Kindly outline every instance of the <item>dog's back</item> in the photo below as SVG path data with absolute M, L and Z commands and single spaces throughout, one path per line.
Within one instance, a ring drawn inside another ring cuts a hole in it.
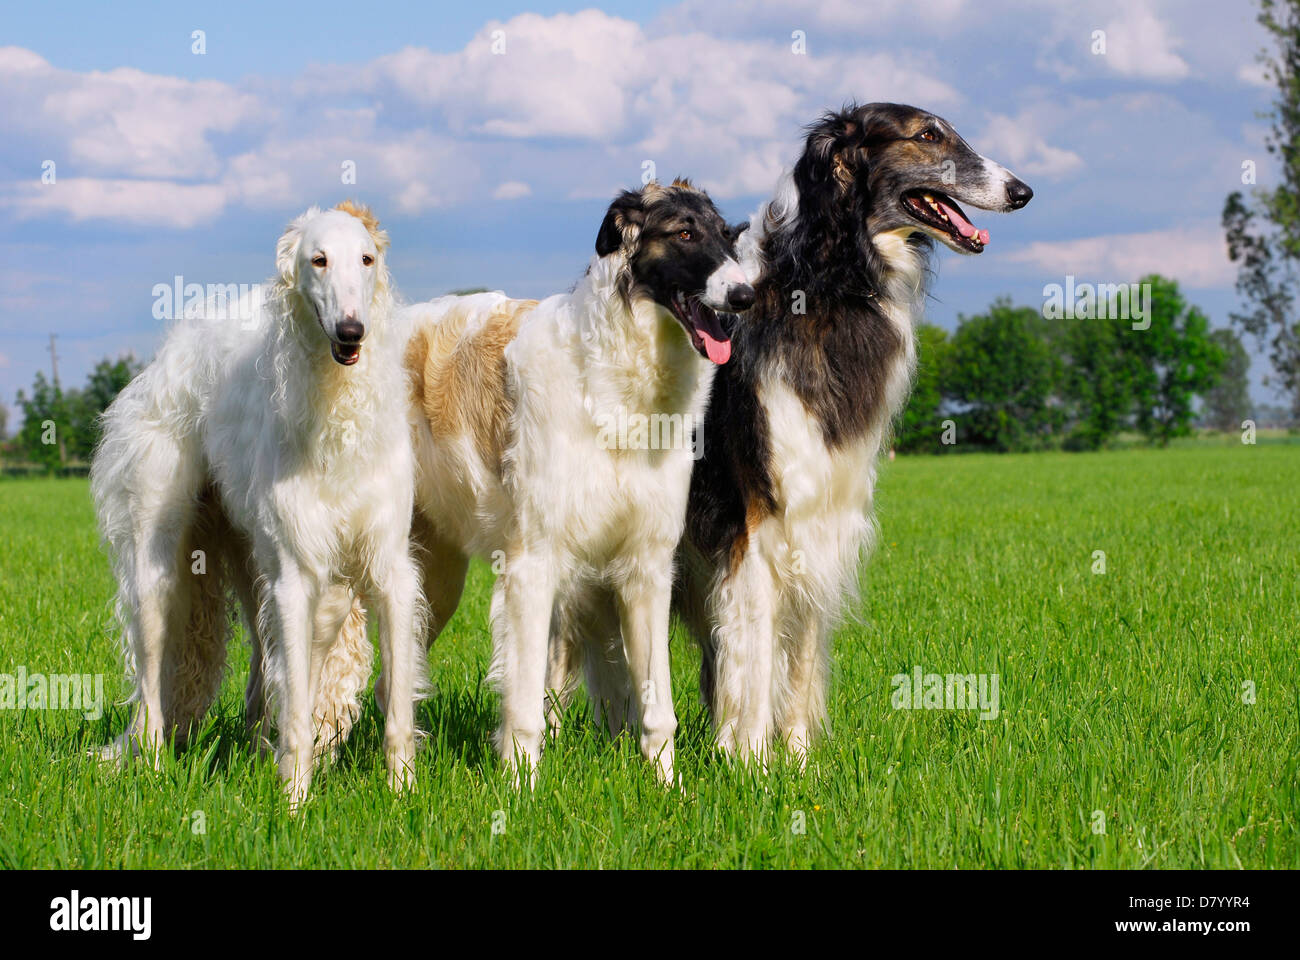
M 404 360 L 411 377 L 412 405 L 416 413 L 417 506 L 441 536 L 469 554 L 486 554 L 498 548 L 510 507 L 503 487 L 501 461 L 509 436 L 513 402 L 507 382 L 505 347 L 516 336 L 521 320 L 537 305 L 535 300 L 513 300 L 499 292 L 465 296 L 451 296 L 404 308 L 400 318 L 412 329 Z

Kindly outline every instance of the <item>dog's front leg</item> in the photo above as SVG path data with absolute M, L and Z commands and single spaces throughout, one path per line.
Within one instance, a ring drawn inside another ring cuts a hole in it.
M 290 558 L 281 556 L 278 570 L 272 582 L 270 598 L 275 622 L 275 651 L 280 661 L 273 673 L 280 685 L 279 696 L 277 763 L 290 803 L 290 809 L 296 811 L 306 796 L 312 780 L 314 732 L 312 728 L 312 702 L 310 684 L 313 598 L 309 592 L 308 578 Z
M 492 608 L 497 673 L 501 682 L 502 720 L 498 735 L 498 748 L 503 762 L 517 786 L 522 782 L 520 763 L 526 768 L 526 781 L 530 787 L 535 784 L 542 743 L 548 642 L 556 585 L 555 569 L 551 559 L 541 554 L 520 551 L 505 559 L 505 567 L 494 588 Z
M 671 594 L 672 548 L 642 559 L 619 589 L 619 610 L 627 664 L 640 723 L 640 749 L 646 759 L 656 764 L 656 773 L 665 784 L 674 782 L 674 736 L 677 724 L 672 696 L 669 638 L 669 613 Z
M 416 667 L 422 660 L 416 652 L 415 626 L 419 580 L 414 561 L 403 552 L 377 588 L 380 623 L 380 645 L 385 683 L 385 754 L 391 788 L 399 791 L 415 786 L 414 706 L 416 683 Z
M 767 748 L 773 729 L 772 685 L 775 638 L 775 585 L 770 570 L 753 541 L 738 566 L 714 592 L 716 632 L 716 652 L 714 662 L 713 712 L 718 747 L 728 754 L 737 753 L 742 761 L 753 759 L 765 765 Z
M 789 683 L 781 719 L 781 734 L 787 748 L 801 769 L 805 766 L 812 738 L 824 725 L 826 718 L 826 679 L 829 669 L 828 631 L 824 616 L 818 607 L 805 603 L 798 612 L 791 633 L 789 655 Z

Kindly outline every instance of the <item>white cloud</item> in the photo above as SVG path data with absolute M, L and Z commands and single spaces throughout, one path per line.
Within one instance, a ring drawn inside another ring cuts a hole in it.
M 323 86 L 344 90 L 357 87 L 373 91 L 388 88 L 418 105 L 437 108 L 452 130 L 518 138 L 548 136 L 598 139 L 617 134 L 627 114 L 627 80 L 653 68 L 639 24 L 591 10 L 549 17 L 525 13 L 506 22 L 491 21 L 460 51 L 448 54 L 412 47 L 379 58 L 355 76 L 324 68 L 310 71 L 305 83 L 318 90 Z
M 1036 67 L 1065 81 L 1078 80 L 1080 75 L 1099 71 L 1132 78 L 1166 82 L 1186 79 L 1193 71 L 1183 55 L 1185 44 L 1181 36 L 1175 34 L 1169 19 L 1158 15 L 1161 0 L 1095 0 L 1088 4 L 1054 4 L 1039 28 L 1043 35 Z M 1197 55 L 1206 60 L 1204 38 L 1198 38 Z M 1185 16 L 1179 19 L 1180 29 L 1191 19 Z
M 1054 241 L 1036 241 L 1004 257 L 1009 262 L 1029 264 L 1054 277 L 1070 274 L 1082 278 L 1099 278 L 1115 282 L 1127 282 L 1152 272 L 1174 277 L 1188 288 L 1210 288 L 1226 286 L 1233 282 L 1235 271 L 1227 255 L 1226 242 L 1218 223 L 1208 221 L 1189 224 L 1178 228 Z
M 500 184 L 493 192 L 493 198 L 499 200 L 508 200 L 522 198 L 531 195 L 532 191 L 528 184 L 520 181 L 507 181 Z
M 421 129 L 395 131 L 358 120 L 347 126 L 324 124 L 312 132 L 287 131 L 230 160 L 221 184 L 238 201 L 253 208 L 276 209 L 316 202 L 329 202 L 363 190 L 390 198 L 404 214 L 413 215 L 462 200 L 479 177 L 479 167 L 468 146 Z
M 184 184 L 161 180 L 137 180 L 78 178 L 60 178 L 56 184 L 21 183 L 13 185 L 6 194 L 0 194 L 0 207 L 9 208 L 19 220 L 51 214 L 67 216 L 74 220 L 105 219 L 139 225 L 190 228 L 210 221 L 223 210 L 228 200 L 227 190 L 219 184 Z
M 526 13 L 503 23 L 490 21 L 461 51 L 446 54 L 413 47 L 379 58 L 359 71 L 340 72 L 324 67 L 312 68 L 297 85 L 305 90 L 396 95 L 426 110 L 435 109 L 455 131 L 519 139 L 550 137 L 617 143 L 633 138 L 650 145 L 658 143 L 661 121 L 676 116 L 715 132 L 750 138 L 786 134 L 790 123 L 806 123 L 810 111 L 827 106 L 826 91 L 870 91 L 873 98 L 909 97 L 919 102 L 952 103 L 961 99 L 952 86 L 938 78 L 932 62 L 899 50 L 798 56 L 784 42 L 716 36 L 694 31 L 651 33 L 636 23 L 594 10 L 546 17 Z
M 1106 23 L 1106 53 L 1098 58 L 1121 75 L 1168 79 L 1181 79 L 1189 74 L 1188 63 L 1175 51 L 1181 44 L 1171 33 L 1169 26 L 1141 3 L 1130 4 L 1121 16 Z
M 917 0 L 873 0 L 869 4 L 858 0 L 688 0 L 663 12 L 660 20 L 675 29 L 687 26 L 697 29 L 726 29 L 733 34 L 738 28 L 755 27 L 766 33 L 779 26 L 788 34 L 797 28 L 813 33 L 807 38 L 814 52 L 823 38 L 817 36 L 817 31 L 876 32 L 883 24 L 914 23 L 917 18 Z M 966 10 L 983 10 L 989 1 L 974 5 L 965 0 L 928 0 L 925 4 L 925 29 L 931 33 L 958 29 Z
M 1000 115 L 994 115 L 978 140 L 983 150 L 1018 174 L 1056 179 L 1078 172 L 1084 165 L 1083 160 L 1076 152 L 1048 145 L 1030 116 L 1023 114 L 1016 118 Z
M 1242 82 L 1248 85 L 1268 88 L 1273 86 L 1273 82 L 1267 74 L 1263 65 L 1257 62 L 1253 62 L 1241 66 L 1237 72 L 1237 78 Z
M 266 119 L 267 113 L 255 97 L 213 80 L 192 81 L 150 74 L 129 67 L 81 74 L 56 68 L 32 52 L 14 47 L 0 48 L 0 122 L 9 137 L 29 137 L 50 151 L 41 159 L 52 159 L 67 173 L 148 178 L 185 178 L 210 177 L 220 172 L 221 160 L 207 136 L 212 133 L 225 133 Z
M 129 68 L 81 74 L 56 68 L 34 52 L 0 47 L 0 125 L 12 139 L 0 158 L 31 166 L 34 185 L 46 145 L 59 165 L 58 194 L 0 185 L 0 202 L 21 216 L 64 215 L 186 227 L 234 207 L 278 211 L 358 193 L 382 210 L 413 216 L 491 197 L 545 196 L 602 197 L 639 181 L 645 161 L 653 161 L 661 178 L 688 174 L 720 199 L 767 194 L 799 151 L 801 128 L 822 111 L 852 98 L 916 103 L 953 118 L 977 147 L 1027 178 L 1066 181 L 1058 192 L 1082 190 L 1131 163 L 1132 140 L 1110 134 L 1124 123 L 1113 114 L 1072 116 L 1079 95 L 1041 82 L 1064 71 L 1109 70 L 1165 91 L 1195 63 L 1200 70 L 1224 17 L 1180 18 L 1175 32 L 1166 0 L 1100 0 L 1088 9 L 1026 6 L 1019 0 L 935 0 L 920 24 L 914 1 L 688 0 L 644 25 L 595 10 L 544 16 L 530 13 L 488 23 L 460 49 L 442 53 L 412 46 L 362 64 L 311 66 L 286 79 L 252 78 L 238 85 L 155 76 Z M 1109 37 L 1105 58 L 1086 52 L 1091 30 L 1104 25 Z M 1233 78 L 1249 54 L 1234 33 L 1227 75 Z M 808 55 L 792 52 L 789 34 L 807 30 Z M 1038 84 L 1023 84 L 1038 50 Z M 355 184 L 340 177 L 343 162 L 355 163 Z

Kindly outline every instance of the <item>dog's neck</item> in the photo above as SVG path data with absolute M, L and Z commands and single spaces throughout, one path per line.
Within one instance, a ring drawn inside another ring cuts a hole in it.
M 576 331 L 584 392 L 601 406 L 623 406 L 636 413 L 682 413 L 694 408 L 699 392 L 711 382 L 712 366 L 692 348 L 688 336 L 670 312 L 645 295 L 628 296 L 625 263 L 621 254 L 593 258 L 588 270 L 573 292 Z
M 384 336 L 392 311 L 386 297 L 377 296 L 371 306 L 369 332 L 356 364 L 344 366 L 332 359 L 330 346 L 311 305 L 291 287 L 282 287 L 277 293 L 277 307 L 269 347 L 270 374 L 274 380 L 273 401 L 287 428 L 284 435 L 301 450 L 310 450 L 317 459 L 326 460 L 342 456 L 355 456 L 360 446 L 376 437 L 385 420 L 386 398 L 405 399 L 405 392 L 387 381 L 400 376 L 400 368 L 389 355 Z M 392 419 L 402 422 L 405 418 L 400 415 Z

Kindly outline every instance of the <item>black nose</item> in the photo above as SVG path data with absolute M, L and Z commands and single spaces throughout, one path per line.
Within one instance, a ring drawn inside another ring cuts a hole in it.
M 755 292 L 749 284 L 739 284 L 730 289 L 727 296 L 727 304 L 732 310 L 743 311 L 752 306 L 755 300 Z
M 1006 192 L 1008 201 L 1012 208 L 1019 209 L 1028 203 L 1033 198 L 1033 191 L 1028 185 L 1016 179 L 1012 179 L 1007 185 Z
M 340 342 L 346 344 L 353 344 L 360 343 L 364 336 L 365 329 L 362 323 L 354 319 L 344 319 L 337 324 L 336 334 Z

